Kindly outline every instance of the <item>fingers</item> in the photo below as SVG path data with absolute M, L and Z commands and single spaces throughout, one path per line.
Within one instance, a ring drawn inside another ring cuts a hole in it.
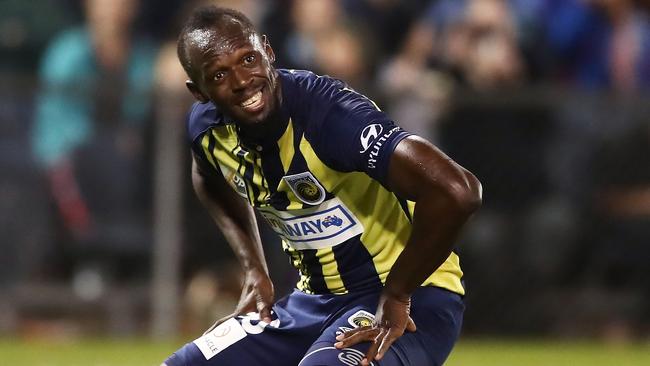
M 369 326 L 365 326 L 351 330 L 340 335 L 336 337 L 337 342 L 333 345 L 337 348 L 340 349 L 353 346 L 359 343 L 368 341 L 372 341 L 380 334 L 380 329 Z
M 406 330 L 410 332 L 414 332 L 418 329 L 417 328 L 412 318 L 409 316 L 407 321 Z
M 257 311 L 256 302 L 256 298 L 255 293 L 251 292 L 241 299 L 235 311 L 236 315 L 246 314 L 247 313 Z
M 380 343 L 376 355 L 372 355 L 368 353 L 366 357 L 370 363 L 374 359 L 379 360 L 383 357 L 385 353 L 395 341 L 398 338 L 404 333 L 401 332 L 392 328 L 385 332 L 385 336 L 381 340 L 381 342 L 375 342 Z
M 203 334 L 204 335 L 210 332 L 224 322 L 238 315 L 240 315 L 236 312 L 235 312 L 231 314 L 218 320 L 206 330 Z
M 333 345 L 338 349 L 348 348 L 362 342 L 372 342 L 370 347 L 366 353 L 365 357 L 360 364 L 366 366 L 374 360 L 379 360 L 383 358 L 385 353 L 389 350 L 390 346 L 404 333 L 397 328 L 380 328 L 368 326 L 357 328 L 342 334 L 336 337 L 337 342 Z M 415 331 L 416 327 L 414 322 L 409 318 L 407 325 L 408 331 Z
M 258 310 L 260 320 L 270 324 L 272 322 L 271 311 L 271 306 L 264 304 L 260 309 L 259 306 L 263 304 L 258 303 Z
M 370 347 L 366 353 L 365 358 L 361 362 L 361 366 L 368 366 L 375 358 L 380 347 L 387 332 L 384 328 L 382 328 L 378 335 L 374 338 Z

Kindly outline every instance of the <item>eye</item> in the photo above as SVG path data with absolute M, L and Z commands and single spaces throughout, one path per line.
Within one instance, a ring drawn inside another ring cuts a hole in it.
M 244 64 L 249 65 L 254 63 L 256 59 L 255 55 L 247 55 L 244 59 Z
M 215 81 L 219 81 L 225 77 L 225 73 L 223 71 L 219 71 L 214 74 L 213 78 Z

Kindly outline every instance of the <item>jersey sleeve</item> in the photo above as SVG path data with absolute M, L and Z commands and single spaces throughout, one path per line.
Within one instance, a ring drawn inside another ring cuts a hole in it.
M 310 124 L 305 133 L 315 151 L 323 162 L 332 168 L 341 171 L 355 171 L 364 172 L 381 183 L 385 185 L 391 155 L 398 143 L 410 134 L 398 126 L 367 97 L 353 90 L 340 80 L 327 77 L 319 76 L 314 80 L 311 92 L 311 118 L 314 123 Z
M 187 137 L 194 156 L 202 167 L 206 167 L 211 165 L 214 167 L 214 162 L 210 162 L 211 158 L 207 157 L 204 149 L 202 145 L 203 136 L 210 127 L 211 126 L 217 123 L 218 115 L 216 108 L 212 103 L 203 103 L 195 102 L 191 108 L 187 116 Z

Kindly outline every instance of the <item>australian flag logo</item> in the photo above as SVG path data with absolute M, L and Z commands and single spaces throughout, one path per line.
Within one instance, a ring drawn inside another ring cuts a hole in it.
M 337 216 L 335 215 L 332 215 L 325 217 L 322 222 L 323 226 L 326 228 L 331 226 L 335 226 L 339 227 L 343 224 L 343 220 Z

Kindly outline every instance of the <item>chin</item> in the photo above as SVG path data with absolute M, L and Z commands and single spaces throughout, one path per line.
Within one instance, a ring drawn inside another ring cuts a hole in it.
M 236 118 L 237 121 L 244 125 L 250 126 L 261 125 L 265 123 L 269 114 L 265 112 L 267 111 L 263 111 L 258 114 L 259 115 L 253 116 L 240 116 Z

